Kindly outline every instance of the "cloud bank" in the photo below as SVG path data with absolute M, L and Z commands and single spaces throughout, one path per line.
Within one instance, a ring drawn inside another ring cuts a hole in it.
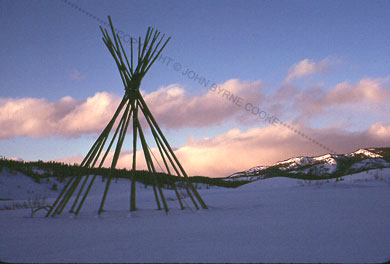
M 258 128 L 253 128 L 246 131 L 242 131 L 238 129 L 233 129 L 223 134 L 210 138 L 201 138 L 199 139 L 191 138 L 182 146 L 175 150 L 175 152 L 188 174 L 193 176 L 197 175 L 213 177 L 224 177 L 236 172 L 245 170 L 255 166 L 264 165 L 272 165 L 278 161 L 298 156 L 310 156 L 321 155 L 327 153 L 326 151 L 299 135 L 290 130 L 280 125 Z M 367 130 L 353 133 L 337 128 L 314 129 L 298 125 L 295 126 L 298 130 L 310 135 L 318 141 L 334 149 L 339 153 L 344 153 L 351 152 L 362 147 L 377 147 L 390 146 L 390 123 L 375 123 Z M 118 161 L 118 168 L 131 168 L 131 151 L 125 151 Z M 138 159 L 137 168 L 146 170 L 147 168 L 143 159 L 143 152 L 138 150 L 137 155 Z M 70 162 L 80 162 L 82 158 L 79 156 L 73 158 L 61 159 L 61 161 Z M 158 157 L 158 149 L 152 148 L 154 155 Z M 160 170 L 157 164 L 154 166 Z M 110 166 L 107 162 L 106 166 Z M 158 161 L 163 164 L 161 160 Z
M 9 138 L 17 136 L 44 137 L 55 135 L 70 137 L 77 137 L 84 134 L 101 132 L 112 116 L 120 102 L 121 98 L 117 95 L 101 92 L 82 101 L 69 97 L 65 97 L 55 102 L 51 102 L 44 99 L 30 98 L 15 99 L 11 98 L 0 98 L 0 139 Z M 182 87 L 174 84 L 167 87 L 163 87 L 154 92 L 148 93 L 143 92 L 145 100 L 160 125 L 166 128 L 199 127 L 220 124 L 238 113 L 245 114 L 240 112 L 239 108 L 228 102 L 217 97 L 216 92 L 210 91 L 202 95 L 187 95 Z M 234 79 L 221 84 L 219 89 L 227 90 L 243 97 L 248 97 L 254 102 L 260 102 L 264 97 L 259 90 L 263 84 L 259 81 L 247 82 Z
M 312 86 L 295 94 L 294 99 L 293 107 L 301 112 L 301 116 L 306 118 L 315 116 L 338 107 L 344 106 L 349 108 L 351 112 L 358 111 L 362 106 L 367 105 L 372 106 L 372 109 L 386 108 L 390 101 L 390 90 L 389 81 L 386 79 L 377 79 L 365 78 L 354 84 L 352 84 L 346 81 L 338 84 L 328 90 L 324 90 L 321 86 Z
M 29 98 L 15 99 L 0 98 L 0 139 L 9 138 L 17 136 L 44 137 L 55 135 L 61 135 L 69 137 L 75 137 L 85 133 L 93 133 L 102 130 L 112 116 L 120 100 L 117 96 L 103 92 L 90 97 L 83 101 L 76 100 L 70 97 L 64 97 L 55 102 L 50 102 L 44 99 Z

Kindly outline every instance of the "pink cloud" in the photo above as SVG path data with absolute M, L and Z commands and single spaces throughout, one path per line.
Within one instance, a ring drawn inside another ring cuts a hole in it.
M 300 110 L 302 117 L 310 117 L 324 113 L 328 110 L 333 110 L 335 107 L 348 106 L 352 112 L 360 109 L 365 106 L 372 106 L 371 109 L 376 109 L 385 108 L 386 104 L 390 101 L 390 89 L 387 79 L 373 79 L 367 78 L 361 80 L 355 84 L 351 84 L 347 82 L 343 82 L 336 85 L 328 91 L 323 90 L 322 86 L 312 86 L 296 94 L 294 102 L 294 107 Z
M 366 78 L 361 80 L 355 85 L 345 82 L 338 84 L 332 89 L 328 92 L 322 100 L 322 105 L 332 105 L 348 103 L 358 103 L 364 101 L 375 103 L 383 103 L 389 100 L 390 93 L 390 89 L 385 87 L 385 83 L 383 80 Z
M 317 62 L 307 59 L 305 59 L 292 66 L 289 70 L 288 75 L 285 80 L 285 84 L 295 79 L 301 78 L 305 76 L 317 73 L 325 73 L 329 71 L 331 63 L 332 64 L 340 60 L 333 58 L 326 58 L 322 60 L 318 62 Z
M 57 133 L 68 135 L 79 135 L 85 133 L 89 133 L 100 132 L 107 124 L 112 117 L 120 101 L 119 97 L 111 94 L 105 93 L 97 93 L 92 97 L 87 98 L 87 100 L 76 106 L 69 112 L 66 113 L 62 118 L 58 119 L 57 126 Z
M 54 102 L 48 101 L 44 99 L 30 98 L 15 99 L 9 98 L 0 98 L 0 138 L 8 138 L 16 136 L 44 137 L 54 135 L 68 136 L 75 137 L 88 133 L 100 133 L 112 116 L 120 102 L 120 97 L 112 94 L 101 92 L 83 101 L 76 100 L 68 96 Z M 243 115 L 248 114 L 227 99 L 226 92 L 236 97 L 249 98 L 254 104 L 262 101 L 264 97 L 261 92 L 262 82 L 258 81 L 249 82 L 232 79 L 222 84 L 214 91 L 210 90 L 206 93 L 201 95 L 188 95 L 183 88 L 177 85 L 171 85 L 150 93 L 143 92 L 145 100 L 160 125 L 167 128 L 198 127 L 218 124 L 239 114 Z
M 45 137 L 53 135 L 78 136 L 83 133 L 88 133 L 101 131 L 114 113 L 116 107 L 119 103 L 119 98 L 113 95 L 104 92 L 98 93 L 84 101 L 79 101 L 69 97 L 65 97 L 55 102 L 51 102 L 44 99 L 29 98 L 15 99 L 10 99 L 0 98 L 0 138 L 8 138 L 18 136 Z
M 169 128 L 178 128 L 186 126 L 194 127 L 198 127 L 219 124 L 224 121 L 230 119 L 237 114 L 247 114 L 242 109 L 228 100 L 227 92 L 230 96 L 242 97 L 242 101 L 250 99 L 252 103 L 260 103 L 264 100 L 265 96 L 260 92 L 263 85 L 261 81 L 242 81 L 235 79 L 231 79 L 220 85 L 214 90 L 209 90 L 206 94 L 200 95 L 187 95 L 182 87 L 174 84 L 167 87 L 163 87 L 154 92 L 145 95 L 145 100 L 160 124 Z

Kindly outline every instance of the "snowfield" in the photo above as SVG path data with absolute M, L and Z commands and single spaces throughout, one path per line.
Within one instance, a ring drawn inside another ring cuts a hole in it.
M 139 211 L 132 213 L 128 212 L 130 183 L 126 180 L 112 181 L 105 208 L 106 212 L 100 216 L 96 215 L 105 183 L 98 179 L 79 216 L 75 217 L 67 213 L 55 218 L 44 218 L 45 211 L 40 211 L 31 219 L 31 209 L 0 210 L 0 260 L 8 262 L 305 262 L 382 263 L 390 260 L 390 169 L 376 169 L 369 171 L 343 177 L 344 181 L 338 182 L 334 180 L 305 181 L 280 177 L 257 181 L 234 189 L 212 188 L 207 190 L 201 188 L 200 193 L 210 209 L 197 211 L 193 209 L 179 210 L 179 205 L 172 191 L 164 190 L 171 210 L 167 216 L 164 211 L 157 211 L 151 186 L 146 189 L 142 184 L 138 185 L 137 204 Z M 14 200 L 18 189 L 26 188 L 23 184 L 30 187 L 33 183 L 19 179 L 11 184 L 10 177 L 23 177 L 19 175 L 9 175 L 3 172 L 0 176 L 3 187 L 6 185 Z M 56 191 L 45 191 L 44 195 L 50 195 L 49 204 L 55 199 Z M 1 201 L 0 206 L 11 201 Z M 187 197 L 186 203 L 191 206 L 191 202 Z M 14 187 L 15 182 L 21 187 Z

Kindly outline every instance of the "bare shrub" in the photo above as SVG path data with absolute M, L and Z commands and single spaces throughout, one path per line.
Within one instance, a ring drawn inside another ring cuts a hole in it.
M 42 209 L 46 210 L 50 210 L 50 206 L 46 205 L 46 197 L 40 195 L 36 195 L 32 197 L 25 201 L 13 201 L 12 203 L 8 203 L 0 207 L 0 210 L 8 210 L 25 209 L 30 208 L 31 210 L 31 218 L 38 211 Z

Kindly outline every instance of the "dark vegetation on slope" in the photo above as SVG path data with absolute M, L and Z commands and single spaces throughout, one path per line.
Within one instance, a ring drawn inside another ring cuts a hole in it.
M 111 176 L 115 179 L 121 178 L 130 179 L 132 172 L 126 169 L 117 169 L 113 170 L 106 168 L 84 168 L 77 165 L 72 165 L 56 162 L 45 162 L 41 161 L 33 162 L 18 161 L 1 158 L 0 161 L 0 174 L 4 166 L 11 171 L 20 172 L 29 177 L 33 178 L 35 182 L 39 183 L 44 179 L 51 178 L 55 178 L 60 182 L 65 182 L 68 178 L 73 176 L 96 175 L 100 175 L 106 178 Z M 217 186 L 229 188 L 236 188 L 250 181 L 228 182 L 218 178 L 212 178 L 200 176 L 196 176 L 194 177 L 190 177 L 192 183 L 194 183 L 196 187 L 201 188 L 199 184 L 205 184 L 207 189 L 210 186 Z M 157 181 L 165 188 L 173 188 L 172 184 L 175 182 L 180 187 L 184 179 L 181 177 L 177 177 L 162 173 L 157 173 Z M 153 175 L 147 171 L 141 170 L 135 172 L 136 181 L 145 184 L 146 186 L 153 185 L 154 179 Z
M 360 172 L 375 168 L 383 168 L 387 167 L 380 164 L 375 165 L 375 167 L 368 167 L 352 168 L 353 165 L 357 163 L 362 161 L 367 160 L 367 157 L 361 155 L 357 155 L 354 157 L 349 157 L 347 158 L 342 156 L 335 158 L 337 162 L 337 170 L 331 173 L 322 172 L 320 165 L 314 166 L 311 164 L 302 166 L 298 168 L 288 169 L 284 171 L 280 171 L 279 166 L 272 167 L 265 171 L 265 178 L 269 178 L 277 176 L 282 176 L 292 178 L 312 180 L 332 179 L 341 177 L 343 176 Z M 308 173 L 304 173 L 305 169 L 310 171 Z M 291 171 L 295 171 L 298 173 L 291 173 Z M 390 159 L 383 159 L 390 162 Z

